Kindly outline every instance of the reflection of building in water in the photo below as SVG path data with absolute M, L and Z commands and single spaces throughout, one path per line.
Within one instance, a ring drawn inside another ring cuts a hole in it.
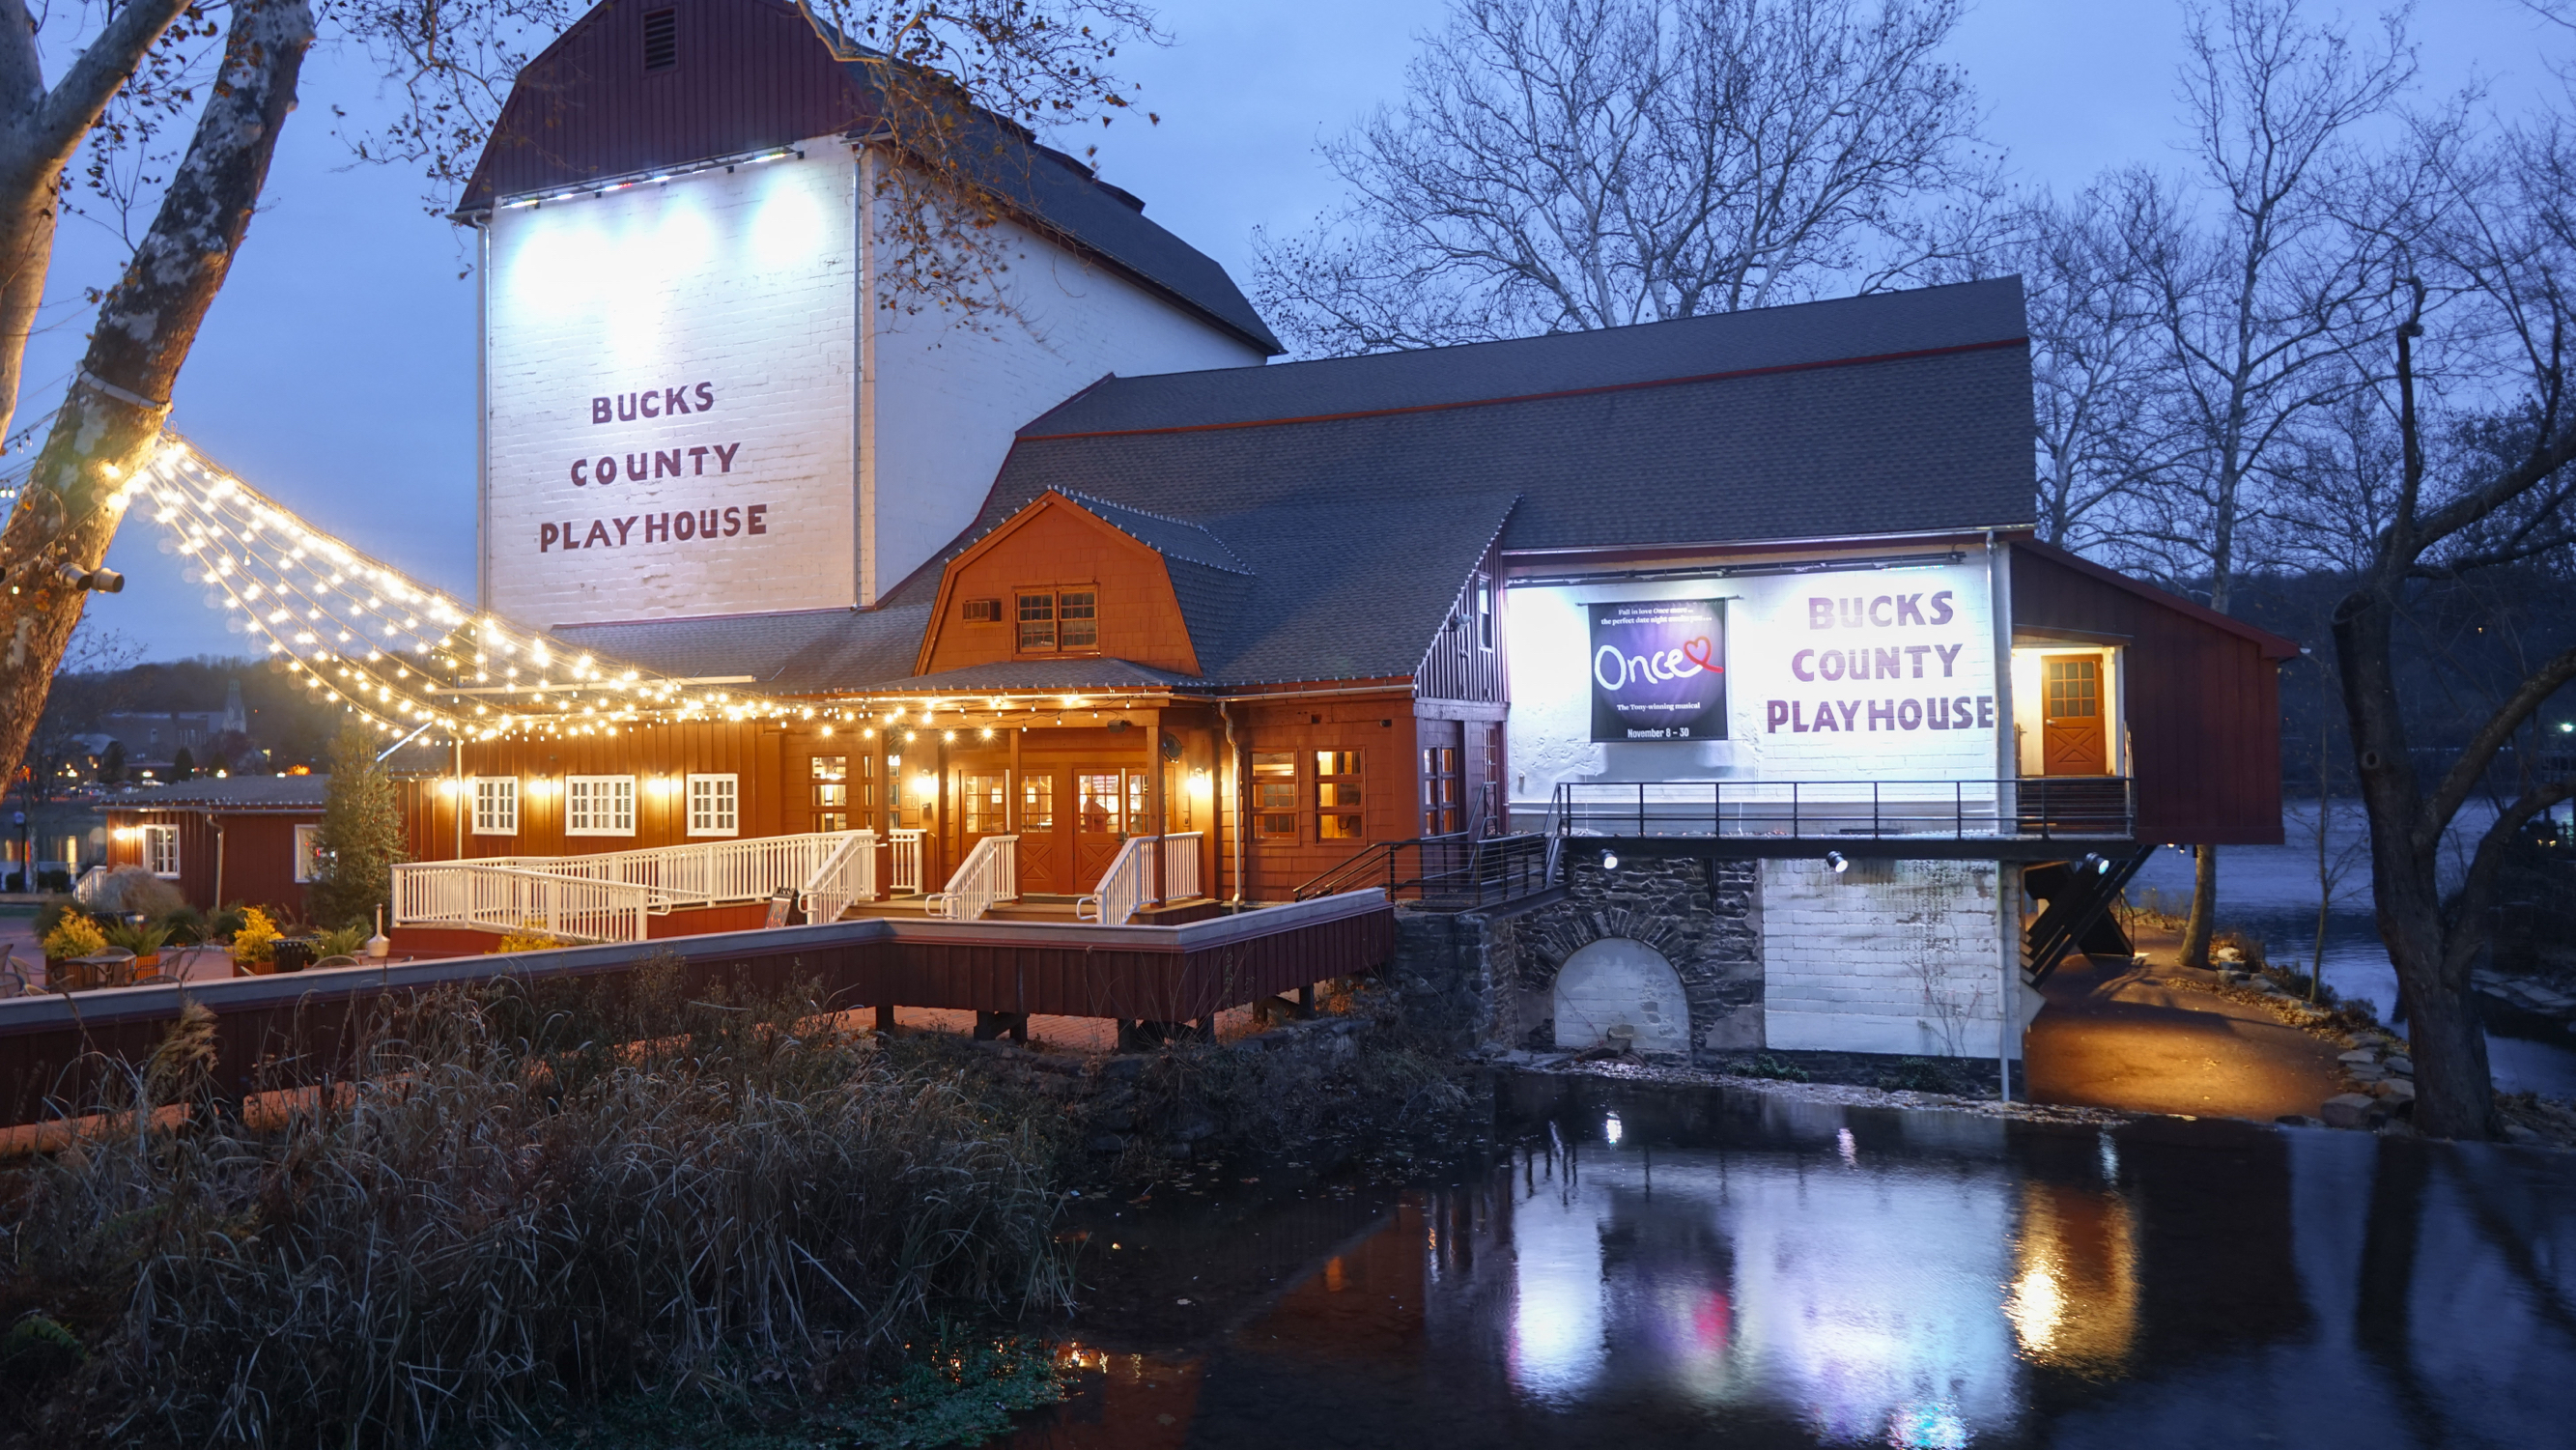
M 1527 1168 L 1507 1206 L 1514 1257 L 1507 1366 L 1520 1393 L 1564 1409 L 1610 1399 L 1769 1409 L 1829 1440 L 1885 1439 L 1936 1445 L 2011 1421 L 2020 1369 L 1998 1287 L 2011 1280 L 2015 1200 L 2002 1163 L 1878 1166 L 1862 1150 L 1846 1165 L 1828 1139 L 1821 1154 L 1585 1150 L 1574 1173 L 1563 1159 Z
M 2115 1191 L 2039 1180 L 2025 1180 L 2021 1186 L 2021 1231 L 2015 1245 L 2017 1270 L 2004 1306 L 2025 1356 L 2033 1362 L 2084 1373 L 2101 1374 L 2119 1370 L 2128 1358 L 2137 1324 L 2138 1292 L 2133 1217 L 2125 1199 Z

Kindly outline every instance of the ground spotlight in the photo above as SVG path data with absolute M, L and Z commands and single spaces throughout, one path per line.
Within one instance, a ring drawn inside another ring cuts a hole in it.
M 1834 874 L 1841 874 L 1847 872 L 1850 862 L 1841 852 L 1828 850 L 1823 861 Z

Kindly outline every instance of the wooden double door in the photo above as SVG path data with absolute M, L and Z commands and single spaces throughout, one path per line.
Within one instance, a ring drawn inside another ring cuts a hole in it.
M 1015 773 L 1006 761 L 969 761 L 952 765 L 951 796 L 957 828 L 957 860 L 962 861 L 984 837 L 1016 832 L 1018 887 L 1023 895 L 1077 895 L 1094 889 L 1129 837 L 1153 832 L 1151 783 L 1144 769 L 1119 763 L 1025 761 Z

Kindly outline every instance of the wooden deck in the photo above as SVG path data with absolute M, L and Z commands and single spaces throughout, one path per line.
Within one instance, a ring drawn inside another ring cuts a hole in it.
M 217 1016 L 217 1088 L 231 1096 L 321 1079 L 346 1062 L 355 1029 L 382 997 L 504 977 L 582 977 L 632 972 L 646 957 L 667 952 L 685 961 L 693 987 L 722 981 L 753 990 L 816 981 L 828 1008 L 900 1006 L 1182 1023 L 1327 979 L 1364 973 L 1383 965 L 1394 949 L 1393 910 L 1382 892 L 1372 890 L 1173 925 L 1096 926 L 1047 921 L 954 922 L 890 917 L 498 956 L 481 956 L 0 1000 L 0 1126 L 37 1122 L 55 1111 L 48 1103 L 85 1101 L 102 1074 L 145 1062 L 189 999 Z

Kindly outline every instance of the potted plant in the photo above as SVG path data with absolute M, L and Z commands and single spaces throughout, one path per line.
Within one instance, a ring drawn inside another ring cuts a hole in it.
M 230 953 L 237 975 L 266 975 L 275 970 L 275 945 L 281 934 L 275 922 L 260 907 L 246 907 L 241 914 L 241 923 L 231 938 Z
M 158 970 L 158 952 L 171 939 L 172 931 L 168 925 L 148 923 L 129 924 L 120 922 L 108 925 L 103 932 L 106 944 L 122 948 L 133 953 L 135 958 L 134 969 L 139 973 Z
M 84 970 L 70 966 L 72 959 L 89 956 L 105 950 L 108 944 L 105 934 L 87 915 L 75 911 L 66 913 L 43 939 L 42 946 L 46 960 L 47 984 L 61 990 L 80 990 L 90 985 Z

